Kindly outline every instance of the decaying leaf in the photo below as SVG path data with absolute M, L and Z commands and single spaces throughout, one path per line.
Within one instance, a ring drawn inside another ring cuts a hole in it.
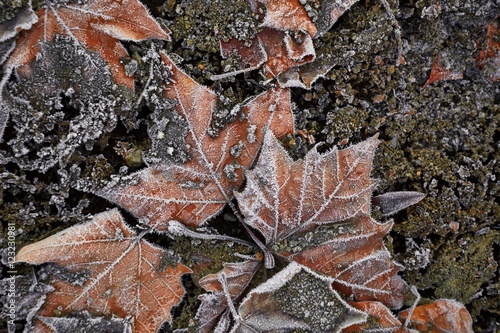
M 98 316 L 115 316 L 121 318 L 132 318 L 133 332 L 152 333 L 157 331 L 164 321 L 172 322 L 170 310 L 180 302 L 185 292 L 180 280 L 181 276 L 192 271 L 180 263 L 174 266 L 164 265 L 172 257 L 167 251 L 144 240 L 142 234 L 138 235 L 125 224 L 117 209 L 98 214 L 90 221 L 67 229 L 36 243 L 23 247 L 16 256 L 16 261 L 37 264 L 53 262 L 72 272 L 80 274 L 80 278 L 75 281 L 68 281 L 54 276 L 51 284 L 56 290 L 48 294 L 44 306 L 36 315 L 43 317 L 51 317 L 69 314 L 73 312 L 85 311 Z M 37 323 L 38 328 L 43 323 Z
M 239 188 L 243 181 L 243 172 L 251 166 L 258 152 L 266 130 L 272 131 L 276 136 L 280 137 L 293 132 L 293 116 L 290 105 L 290 91 L 282 89 L 269 90 L 257 96 L 241 107 L 241 116 L 219 132 L 217 138 L 209 135 L 213 114 L 216 110 L 217 95 L 206 87 L 200 85 L 180 70 L 164 53 L 163 61 L 173 69 L 172 84 L 167 85 L 166 94 L 167 98 L 177 101 L 176 110 L 187 123 L 188 131 L 185 141 L 190 148 L 191 159 L 181 165 L 168 161 L 150 167 L 132 175 L 116 183 L 112 183 L 98 193 L 132 212 L 136 217 L 144 219 L 158 230 L 166 230 L 168 221 L 176 220 L 190 226 L 198 226 L 219 212 L 233 196 L 233 191 Z
M 352 219 L 352 226 L 346 231 L 319 245 L 289 256 L 295 261 L 311 268 L 334 279 L 333 287 L 347 295 L 353 295 L 357 301 L 378 301 L 392 308 L 400 308 L 407 298 L 408 286 L 401 277 L 397 275 L 398 271 L 402 270 L 402 266 L 391 260 L 390 254 L 383 244 L 383 238 L 390 230 L 393 223 L 380 224 L 368 216 L 362 216 Z
M 4 64 L 4 68 L 17 68 L 18 73 L 29 76 L 30 70 L 29 65 L 40 52 L 40 43 L 46 41 L 52 41 L 57 34 L 71 37 L 75 44 L 95 52 L 108 62 L 116 82 L 133 89 L 133 78 L 126 75 L 120 59 L 129 55 L 119 40 L 138 41 L 153 38 L 169 40 L 169 32 L 164 31 L 149 14 L 145 6 L 136 0 L 91 0 L 81 4 L 54 5 L 46 0 L 45 7 L 37 11 L 38 21 L 31 29 L 21 32 L 15 48 L 10 57 Z
M 324 0 L 321 5 L 321 9 L 319 12 L 318 17 L 315 21 L 318 30 L 318 34 L 322 34 L 328 31 L 333 25 L 345 12 L 351 8 L 351 6 L 358 2 L 360 0 Z
M 315 57 L 315 52 L 312 40 L 317 31 L 304 8 L 298 0 L 271 0 L 266 2 L 266 14 L 261 24 L 263 28 L 253 40 L 251 45 L 247 46 L 245 41 L 240 41 L 235 39 L 227 41 L 221 41 L 221 55 L 226 58 L 235 53 L 241 57 L 241 71 L 214 76 L 215 79 L 258 68 L 264 64 L 264 73 L 271 78 L 291 68 L 313 61 Z M 252 6 L 253 11 L 258 13 L 258 6 Z
M 212 293 L 202 295 L 198 298 L 202 301 L 196 316 L 199 327 L 197 333 L 209 333 L 214 331 L 215 327 L 222 327 L 225 323 L 229 323 L 229 311 L 227 311 L 228 304 L 225 293 L 226 291 L 232 300 L 237 299 L 246 288 L 261 264 L 260 260 L 254 260 L 248 259 L 243 262 L 235 263 L 225 263 L 222 271 L 216 274 L 209 274 L 199 281 L 200 285 L 207 291 Z
M 262 284 L 250 291 L 239 307 L 238 312 L 237 325 L 232 332 L 288 332 L 299 329 L 315 332 L 340 332 L 342 328 L 361 322 L 366 319 L 366 315 L 347 304 L 331 287 L 332 279 L 317 274 L 308 268 L 296 263 L 291 263 L 284 269 Z
M 343 150 L 334 149 L 321 155 L 315 147 L 307 154 L 304 160 L 292 161 L 286 152 L 271 134 L 266 134 L 261 154 L 254 170 L 247 172 L 247 184 L 244 191 L 235 195 L 241 210 L 245 217 L 245 223 L 256 229 L 264 236 L 267 246 L 289 259 L 304 265 L 333 278 L 335 288 L 360 301 L 370 300 L 379 301 L 395 309 L 402 306 L 406 297 L 408 286 L 396 273 L 403 268 L 391 260 L 390 255 L 383 243 L 383 238 L 392 227 L 392 223 L 379 224 L 369 216 L 371 193 L 376 183 L 370 176 L 373 155 L 378 143 L 377 137 L 373 137 L 359 144 Z M 350 225 L 349 230 L 338 231 L 328 237 L 328 232 L 319 231 L 315 233 L 315 228 L 322 226 L 326 228 L 341 222 Z M 303 244 L 296 247 L 292 244 Z
M 456 301 L 447 299 L 442 299 L 426 305 L 417 306 L 413 312 L 408 326 L 415 329 L 421 333 L 472 333 L 472 320 L 470 315 L 464 306 L 460 303 Z M 398 315 L 402 322 L 406 321 L 409 311 L 405 310 Z

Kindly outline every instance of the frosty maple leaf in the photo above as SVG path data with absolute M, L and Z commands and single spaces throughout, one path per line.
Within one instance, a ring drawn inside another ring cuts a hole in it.
M 376 183 L 369 175 L 371 170 L 373 154 L 378 144 L 376 137 L 344 150 L 333 149 L 325 154 L 319 153 L 315 147 L 307 154 L 304 160 L 294 161 L 272 135 L 267 134 L 262 151 L 256 166 L 253 170 L 247 172 L 247 184 L 244 191 L 236 194 L 240 208 L 245 216 L 245 222 L 262 233 L 269 246 L 300 230 L 304 231 L 318 225 L 332 223 L 348 219 L 361 214 L 369 214 L 371 193 Z
M 260 157 L 254 169 L 247 172 L 247 184 L 243 192 L 236 194 L 239 206 L 245 218 L 245 223 L 261 232 L 266 241 L 266 245 L 289 259 L 305 265 L 334 279 L 334 287 L 348 295 L 352 295 L 358 300 L 378 300 L 391 307 L 397 308 L 402 306 L 406 297 L 407 284 L 396 274 L 402 267 L 391 261 L 390 255 L 383 243 L 383 238 L 392 227 L 392 223 L 380 224 L 369 217 L 371 193 L 376 183 L 369 175 L 371 168 L 374 151 L 378 144 L 377 138 L 373 137 L 359 144 L 343 150 L 334 149 L 321 155 L 314 147 L 304 159 L 294 162 L 271 134 L 267 134 Z M 350 226 L 345 230 L 320 230 L 315 235 L 313 231 L 319 226 L 327 228 L 340 222 Z M 309 244 L 297 247 L 292 244 Z M 329 238 L 324 236 L 330 234 L 334 235 Z
M 27 75 L 30 70 L 28 66 L 40 52 L 40 42 L 52 41 L 56 35 L 63 35 L 71 37 L 77 45 L 95 52 L 108 62 L 116 82 L 133 89 L 133 78 L 125 75 L 125 70 L 119 59 L 129 55 L 119 40 L 139 41 L 152 38 L 170 40 L 169 31 L 164 31 L 147 11 L 146 7 L 137 0 L 91 0 L 79 5 L 56 6 L 45 0 L 45 7 L 37 11 L 38 21 L 31 29 L 21 32 L 14 51 L 4 65 L 6 69 L 17 68 L 19 73 Z
M 171 266 L 163 264 L 170 256 L 167 251 L 150 243 L 143 239 L 143 234 L 138 235 L 125 224 L 117 209 L 96 215 L 91 221 L 67 229 L 36 243 L 23 247 L 16 256 L 16 261 L 37 264 L 54 262 L 73 272 L 85 272 L 86 276 L 83 282 L 70 282 L 54 277 L 53 285 L 55 290 L 48 295 L 43 307 L 36 315 L 43 317 L 53 317 L 56 313 L 67 314 L 86 310 L 95 315 L 113 315 L 121 318 L 132 317 L 134 332 L 155 333 L 164 321 L 171 321 L 171 308 L 180 302 L 185 292 L 180 280 L 182 274 L 191 273 L 190 269 L 181 264 Z M 43 323 L 39 321 L 36 326 L 43 327 Z
M 239 188 L 243 181 L 243 171 L 251 166 L 259 150 L 266 130 L 272 131 L 279 137 L 293 132 L 293 116 L 290 106 L 290 91 L 281 89 L 269 90 L 257 96 L 241 108 L 242 116 L 220 131 L 217 137 L 211 137 L 208 132 L 211 125 L 213 113 L 216 109 L 217 95 L 207 88 L 197 83 L 179 69 L 175 65 L 166 55 L 162 54 L 163 61 L 173 69 L 172 83 L 167 85 L 166 94 L 167 98 L 177 101 L 176 110 L 187 122 L 188 130 L 185 141 L 190 148 L 191 159 L 182 164 L 166 161 L 147 168 L 101 190 L 98 194 L 126 208 L 137 217 L 145 219 L 158 230 L 167 230 L 169 220 L 176 220 L 190 226 L 198 226 L 211 217 L 218 213 L 233 196 L 233 191 Z

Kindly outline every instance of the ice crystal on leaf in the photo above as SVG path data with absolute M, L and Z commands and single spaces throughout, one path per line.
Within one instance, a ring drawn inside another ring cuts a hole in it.
M 144 219 L 158 230 L 166 230 L 168 221 L 177 220 L 187 225 L 198 226 L 219 212 L 233 196 L 233 191 L 239 188 L 243 181 L 243 172 L 251 166 L 258 152 L 266 130 L 272 131 L 278 137 L 293 132 L 293 116 L 290 106 L 290 91 L 281 89 L 269 90 L 257 96 L 241 107 L 241 116 L 219 132 L 217 137 L 210 136 L 209 132 L 218 97 L 214 92 L 196 82 L 179 69 L 175 65 L 166 55 L 162 54 L 163 61 L 172 69 L 172 83 L 166 86 L 166 98 L 177 101 L 175 109 L 186 122 L 189 129 L 184 141 L 190 148 L 191 159 L 182 164 L 165 161 L 149 167 L 116 182 L 112 182 L 98 193 L 132 212 L 136 217 Z M 231 154 L 235 147 L 241 147 L 241 154 Z
M 42 309 L 37 312 L 37 316 L 52 317 L 58 314 L 69 314 L 73 312 L 88 311 L 94 315 L 115 316 L 122 318 L 131 317 L 134 332 L 155 333 L 164 321 L 171 322 L 171 308 L 180 302 L 185 292 L 180 280 L 182 274 L 191 273 L 190 269 L 180 263 L 174 266 L 164 266 L 165 258 L 172 256 L 167 251 L 143 239 L 145 232 L 138 235 L 125 224 L 117 209 L 115 209 L 95 216 L 91 221 L 74 226 L 41 241 L 22 248 L 16 257 L 16 261 L 37 264 L 53 262 L 73 272 L 85 272 L 87 276 L 82 283 L 73 283 L 54 277 L 52 283 L 55 290 L 48 294 Z M 48 323 L 47 318 L 36 321 L 35 330 L 45 331 L 44 325 Z

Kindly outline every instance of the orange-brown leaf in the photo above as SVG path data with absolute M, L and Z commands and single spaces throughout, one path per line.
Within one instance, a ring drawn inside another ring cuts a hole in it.
M 475 60 L 480 68 L 485 69 L 486 72 L 490 81 L 495 82 L 500 81 L 500 34 L 499 23 L 498 19 L 489 24 L 487 28 L 486 35 L 486 45 L 483 46 Z
M 169 255 L 165 250 L 148 242 L 126 225 L 117 209 L 96 215 L 90 222 L 74 226 L 34 244 L 23 247 L 16 257 L 16 261 L 37 264 L 54 262 L 73 272 L 85 272 L 88 276 L 83 283 L 73 283 L 54 277 L 52 284 L 55 290 L 49 294 L 43 307 L 36 315 L 50 317 L 56 314 L 68 314 L 85 310 L 95 315 L 116 316 L 122 318 L 133 317 L 134 332 L 147 333 L 155 333 L 165 320 L 171 322 L 170 310 L 180 302 L 185 292 L 180 279 L 183 274 L 190 273 L 190 269 L 180 264 L 173 266 L 163 265 L 164 261 Z
M 472 320 L 470 315 L 464 306 L 457 301 L 445 299 L 441 299 L 429 304 L 416 307 L 411 316 L 409 327 L 414 328 L 421 333 L 472 333 Z M 409 310 L 400 312 L 399 317 L 402 322 L 405 322 L 408 316 Z
M 169 40 L 169 31 L 164 31 L 149 14 L 145 6 L 136 0 L 91 0 L 81 5 L 69 5 L 57 7 L 48 4 L 37 12 L 38 21 L 32 28 L 21 33 L 15 49 L 4 65 L 8 68 L 18 68 L 18 72 L 28 75 L 30 71 L 28 66 L 40 52 L 40 43 L 46 41 L 52 41 L 56 35 L 70 36 L 76 44 L 83 48 L 96 52 L 108 62 L 116 82 L 127 86 L 133 90 L 133 78 L 126 76 L 125 71 L 120 59 L 128 56 L 127 52 L 119 40 L 139 41 L 152 38 Z
M 315 52 L 311 36 L 307 33 L 297 32 L 300 38 L 296 38 L 280 30 L 269 28 L 264 28 L 254 39 L 249 47 L 245 46 L 245 41 L 241 41 L 234 39 L 227 42 L 221 41 L 221 55 L 226 58 L 235 53 L 241 57 L 241 67 L 249 69 L 256 69 L 265 64 L 264 71 L 269 78 L 277 75 L 291 68 L 313 61 L 315 57 Z
M 179 69 L 175 65 L 166 55 L 162 54 L 163 61 L 172 68 L 174 82 L 166 87 L 166 97 L 177 101 L 176 110 L 188 123 L 188 132 L 184 140 L 190 147 L 191 159 L 183 164 L 164 162 L 141 171 L 115 184 L 111 184 L 98 193 L 127 209 L 137 217 L 144 219 L 158 230 L 167 230 L 169 220 L 176 220 L 190 226 L 198 226 L 219 212 L 233 196 L 233 191 L 239 188 L 243 182 L 243 172 L 251 166 L 258 152 L 267 129 L 279 137 L 293 132 L 293 116 L 290 105 L 290 91 L 285 89 L 276 89 L 267 91 L 257 96 L 243 106 L 241 111 L 243 115 L 219 132 L 218 137 L 211 137 L 208 133 L 216 107 L 217 97 L 215 93 L 197 83 Z

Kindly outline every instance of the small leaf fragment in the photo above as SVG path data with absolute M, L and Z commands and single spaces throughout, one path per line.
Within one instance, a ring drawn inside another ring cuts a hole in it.
M 411 191 L 400 191 L 396 192 L 390 192 L 379 195 L 372 198 L 372 204 L 381 208 L 382 216 L 386 216 L 394 214 L 404 209 L 421 201 L 425 196 L 425 194 L 419 192 Z
M 133 318 L 133 331 L 141 333 L 155 333 L 165 321 L 171 322 L 171 308 L 179 304 L 185 292 L 181 282 L 181 276 L 192 271 L 180 263 L 175 266 L 162 266 L 163 260 L 171 255 L 167 251 L 148 242 L 126 225 L 117 209 L 95 215 L 92 220 L 82 224 L 76 225 L 36 243 L 23 247 L 16 256 L 16 261 L 37 264 L 54 262 L 73 272 L 83 272 L 84 278 L 77 283 L 72 283 L 54 276 L 52 284 L 56 290 L 48 294 L 43 308 L 36 313 L 40 317 L 51 317 L 55 314 L 67 315 L 74 312 L 87 311 L 91 314 L 124 318 L 129 317 Z
M 458 80 L 463 78 L 463 73 L 450 68 L 442 63 L 441 55 L 437 54 L 434 60 L 430 75 L 423 87 L 424 88 L 435 82 L 441 81 L 452 80 Z
M 350 302 L 349 304 L 355 308 L 365 313 L 369 316 L 366 322 L 352 325 L 342 330 L 342 333 L 376 332 L 379 333 L 416 333 L 414 331 L 404 327 L 402 323 L 398 320 L 386 306 L 379 302 L 365 301 L 367 302 Z

